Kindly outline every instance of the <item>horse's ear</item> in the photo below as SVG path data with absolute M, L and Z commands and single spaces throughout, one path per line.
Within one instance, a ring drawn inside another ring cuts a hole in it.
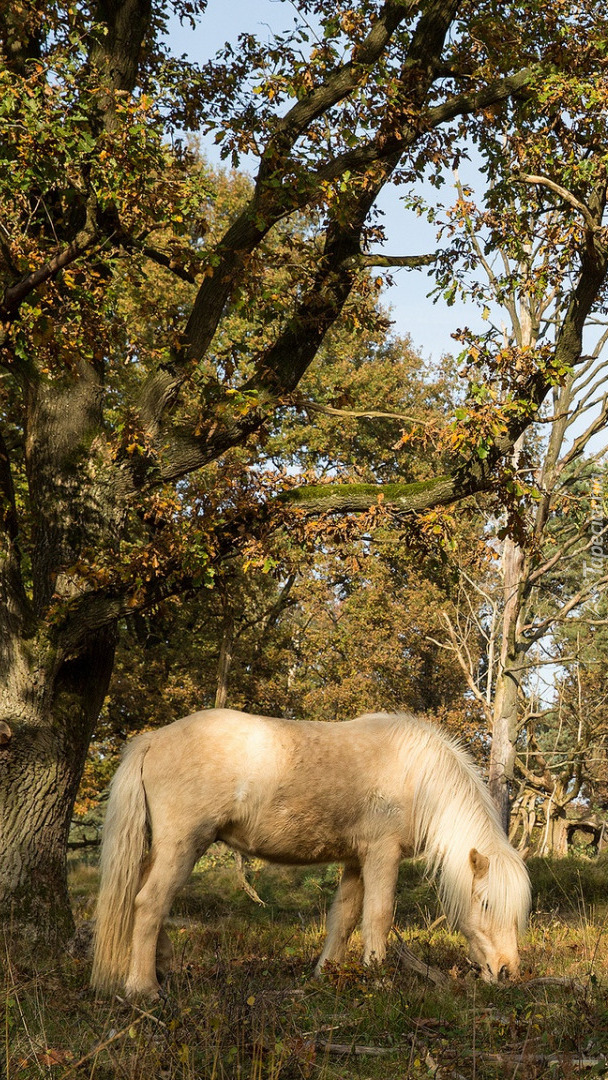
M 473 873 L 474 880 L 482 878 L 488 873 L 489 867 L 489 859 L 474 848 L 472 848 L 469 854 L 469 860 Z

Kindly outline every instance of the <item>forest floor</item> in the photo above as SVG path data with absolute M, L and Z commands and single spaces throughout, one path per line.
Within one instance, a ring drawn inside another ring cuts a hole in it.
M 221 850 L 208 855 L 174 905 L 170 930 L 175 946 L 175 965 L 164 1000 L 148 1008 L 131 1006 L 121 999 L 97 1002 L 88 987 L 90 967 L 87 944 L 97 881 L 97 869 L 80 861 L 72 866 L 73 902 L 80 931 L 73 952 L 52 966 L 33 956 L 15 955 L 6 934 L 3 967 L 0 1076 L 10 1080 L 50 1077 L 57 1080 L 278 1080 L 406 1080 L 423 1077 L 487 1080 L 608 1076 L 608 860 L 530 860 L 535 904 L 528 933 L 522 943 L 522 976 L 514 983 L 490 987 L 474 977 L 467 960 L 464 940 L 446 929 L 434 893 L 417 864 L 404 864 L 387 960 L 380 970 L 362 969 L 355 935 L 348 963 L 315 981 L 311 976 L 321 945 L 325 915 L 338 879 L 337 868 L 289 869 L 250 864 L 246 876 L 265 906 L 257 903 L 243 890 L 231 854 Z M 411 967 L 411 952 L 421 961 L 421 974 Z

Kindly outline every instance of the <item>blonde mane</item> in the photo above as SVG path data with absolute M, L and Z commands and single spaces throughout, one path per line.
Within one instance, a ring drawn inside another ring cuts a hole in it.
M 494 925 L 501 929 L 516 925 L 521 932 L 525 927 L 530 905 L 529 878 L 521 857 L 512 848 L 502 828 L 494 803 L 471 758 L 457 738 L 417 716 L 393 713 L 394 725 L 393 738 L 401 753 L 404 765 L 404 781 L 409 777 L 415 792 L 412 812 L 416 854 L 425 857 L 429 876 L 435 880 L 448 923 L 458 929 L 470 906 L 471 886 L 469 853 L 474 847 L 490 859 L 489 872 L 484 890 L 483 903 Z M 364 718 L 387 718 L 387 714 L 369 713 Z

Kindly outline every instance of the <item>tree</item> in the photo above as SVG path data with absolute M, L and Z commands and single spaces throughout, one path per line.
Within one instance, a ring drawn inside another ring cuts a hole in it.
M 597 574 L 595 581 L 578 579 L 571 570 L 592 547 L 585 491 L 575 486 L 591 465 L 585 454 L 607 422 L 608 400 L 603 389 L 606 380 L 605 321 L 600 306 L 586 331 L 596 339 L 576 367 L 562 372 L 538 417 L 542 426 L 531 425 L 515 444 L 504 474 L 503 501 L 510 523 L 502 521 L 500 601 L 495 584 L 476 585 L 481 608 L 491 607 L 487 636 L 488 670 L 483 672 L 483 688 L 471 668 L 462 631 L 453 622 L 449 626 L 451 647 L 457 651 L 473 692 L 484 708 L 492 741 L 489 766 L 489 786 L 508 831 L 512 795 L 517 789 L 516 773 L 524 768 L 516 747 L 523 744 L 529 778 L 533 721 L 530 717 L 530 676 L 539 665 L 550 662 L 552 632 L 567 618 L 578 615 L 586 599 L 607 587 L 608 577 Z M 522 155 L 537 152 L 504 135 L 496 165 L 487 147 L 488 171 L 492 181 L 480 209 L 457 177 L 457 200 L 442 224 L 452 239 L 439 286 L 471 295 L 481 304 L 488 329 L 481 335 L 464 334 L 470 391 L 485 408 L 492 399 L 505 400 L 505 380 L 513 366 L 522 370 L 534 355 L 540 364 L 561 335 L 570 287 L 577 275 L 577 254 L 571 240 L 589 225 L 586 206 L 552 179 L 522 172 Z M 564 802 L 577 798 L 570 772 L 560 801 L 555 795 L 557 781 L 549 786 L 555 814 L 562 813 Z M 542 790 L 551 771 L 545 761 L 536 788 Z M 593 162 L 594 150 L 581 150 L 581 165 Z M 478 607 L 469 595 L 465 605 L 471 611 Z M 595 461 L 605 454 L 605 444 L 595 453 Z M 567 141 L 563 132 L 557 142 Z
M 438 627 L 438 610 L 454 585 L 450 560 L 436 550 L 431 534 L 413 550 L 386 521 L 382 510 L 355 522 L 295 520 L 292 514 L 258 539 L 250 537 L 244 550 L 215 567 L 214 588 L 168 601 L 152 616 L 136 614 L 125 629 L 88 771 L 87 798 L 108 781 L 108 757 L 133 729 L 161 724 L 197 708 L 223 704 L 265 714 L 328 719 L 376 708 L 452 709 L 462 692 L 462 676 L 457 666 L 427 640 L 423 627 Z M 437 373 L 405 342 L 388 333 L 374 292 L 358 291 L 347 311 L 346 324 L 331 328 L 319 353 L 319 364 L 302 379 L 295 406 L 269 431 L 263 443 L 231 454 L 231 461 L 182 481 L 186 505 L 196 506 L 210 486 L 222 490 L 236 509 L 265 496 L 258 489 L 268 475 L 340 476 L 345 482 L 423 478 L 442 468 L 430 437 L 425 448 L 402 438 L 402 426 L 422 428 L 429 437 L 452 412 L 459 380 L 448 365 Z M 473 559 L 480 526 L 468 523 L 457 531 Z M 316 418 L 303 443 L 301 429 L 305 416 Z M 241 332 L 234 318 L 229 341 L 238 341 Z M 382 408 L 388 396 L 395 413 Z
M 606 596 L 608 591 L 608 576 L 602 554 L 605 533 L 603 483 L 605 446 L 595 455 L 577 459 L 576 451 L 584 446 L 587 432 L 581 432 L 561 461 L 556 461 L 553 495 L 556 507 L 546 526 L 545 558 L 524 576 L 523 628 L 529 643 L 520 649 L 523 669 L 529 649 L 542 648 L 542 657 L 535 662 L 554 663 L 556 672 L 554 693 L 543 698 L 538 692 L 528 691 L 529 702 L 520 719 L 522 734 L 516 764 L 516 796 L 512 826 L 522 846 L 533 844 L 533 827 L 540 828 L 540 853 L 565 852 L 575 826 L 567 813 L 573 807 L 580 821 L 601 803 L 604 781 L 606 738 L 604 698 L 601 683 Z M 581 395 L 572 416 L 575 422 L 588 395 Z M 594 823 L 587 817 L 588 828 L 597 833 Z M 596 380 L 585 380 L 588 388 Z
M 0 780 L 0 913 L 49 940 L 65 937 L 71 930 L 65 866 L 67 830 L 86 751 L 111 675 L 118 622 L 179 592 L 212 584 L 215 566 L 253 526 L 251 514 L 234 513 L 224 492 L 210 489 L 195 509 L 184 504 L 180 483 L 190 474 L 224 460 L 231 450 L 259 437 L 292 396 L 367 267 L 384 259 L 373 254 L 375 199 L 391 178 L 406 183 L 429 163 L 437 177 L 454 152 L 455 131 L 492 129 L 501 110 L 527 136 L 550 136 L 560 118 L 573 115 L 596 141 L 603 136 L 602 83 L 589 102 L 589 84 L 603 72 L 603 17 L 595 3 L 581 4 L 581 24 L 573 26 L 568 5 L 557 4 L 549 16 L 535 4 L 459 3 L 455 0 L 370 0 L 331 9 L 317 0 L 300 0 L 300 13 L 316 18 L 320 37 L 309 47 L 306 21 L 269 49 L 248 38 L 202 72 L 168 55 L 161 38 L 169 10 L 195 21 L 206 5 L 192 0 L 99 0 L 89 5 L 19 0 L 1 12 L 2 82 L 0 198 L 2 202 L 0 340 L 3 373 L 0 456 L 3 544 L 0 566 L 0 685 L 3 740 Z M 479 438 L 463 442 L 457 465 L 439 480 L 385 491 L 386 498 L 409 512 L 491 487 L 497 462 L 511 449 L 558 373 L 579 361 L 584 323 L 604 284 L 606 266 L 598 167 L 592 160 L 576 197 L 586 208 L 579 244 L 580 266 L 552 354 L 514 379 L 511 408 L 482 457 Z M 211 185 L 193 159 L 172 136 L 182 129 L 214 128 L 234 161 L 244 149 L 260 156 L 253 190 L 220 236 L 205 235 Z M 271 238 L 284 220 L 307 209 L 318 216 L 301 250 L 307 257 L 286 295 L 273 299 Z M 223 320 L 243 305 L 256 305 L 267 330 L 228 355 L 216 349 Z M 150 266 L 184 282 L 181 303 L 162 306 L 162 327 L 151 309 Z M 341 495 L 340 511 L 377 502 L 375 487 Z M 124 303 L 126 280 L 140 287 L 139 318 Z

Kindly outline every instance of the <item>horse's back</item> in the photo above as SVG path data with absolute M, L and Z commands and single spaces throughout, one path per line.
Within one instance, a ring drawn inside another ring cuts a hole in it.
M 273 781 L 283 784 L 287 780 L 295 788 L 308 784 L 324 786 L 327 782 L 338 783 L 344 780 L 350 785 L 376 786 L 398 769 L 401 783 L 404 773 L 398 764 L 410 726 L 416 732 L 418 721 L 407 714 L 370 714 L 340 722 L 302 721 L 251 714 L 230 709 L 210 709 L 191 714 L 149 734 L 149 747 L 145 760 L 145 771 L 148 781 L 175 786 L 198 782 L 209 773 L 216 784 L 231 783 L 246 776 L 253 782 L 258 777 L 267 789 L 272 788 Z
M 203 778 L 212 777 L 216 785 L 231 781 L 242 774 L 244 768 L 273 770 L 273 762 L 278 765 L 283 754 L 286 741 L 279 728 L 282 722 L 226 709 L 214 709 L 194 713 L 155 731 L 152 736 L 144 764 L 144 782 L 147 788 L 151 783 L 159 788 L 170 787 L 176 792 L 181 789 L 192 795 L 191 785 L 198 786 Z
M 151 733 L 151 746 L 155 755 L 176 754 L 175 763 L 180 769 L 191 761 L 198 762 L 200 757 L 218 753 L 220 746 L 233 755 L 232 761 L 240 761 L 245 758 L 251 763 L 263 760 L 266 765 L 276 756 L 312 753 L 317 749 L 322 753 L 355 756 L 359 753 L 369 757 L 376 749 L 381 752 L 384 746 L 388 747 L 397 717 L 381 714 L 370 714 L 341 722 L 303 721 L 252 714 L 230 709 L 208 709 L 189 715 Z
M 309 858 L 322 861 L 337 843 L 336 836 L 357 829 L 364 817 L 392 814 L 403 801 L 401 769 L 396 768 L 388 718 L 364 718 L 338 723 L 309 722 L 259 716 L 226 709 L 197 712 L 155 732 L 144 762 L 143 774 L 153 831 L 172 830 L 178 825 L 186 832 L 204 822 L 214 821 L 218 837 L 244 850 L 256 851 L 270 858 L 288 858 L 288 854 L 281 855 L 273 838 L 280 835 L 287 849 L 305 845 L 304 836 L 317 832 L 317 840 L 307 842 L 317 853 Z

